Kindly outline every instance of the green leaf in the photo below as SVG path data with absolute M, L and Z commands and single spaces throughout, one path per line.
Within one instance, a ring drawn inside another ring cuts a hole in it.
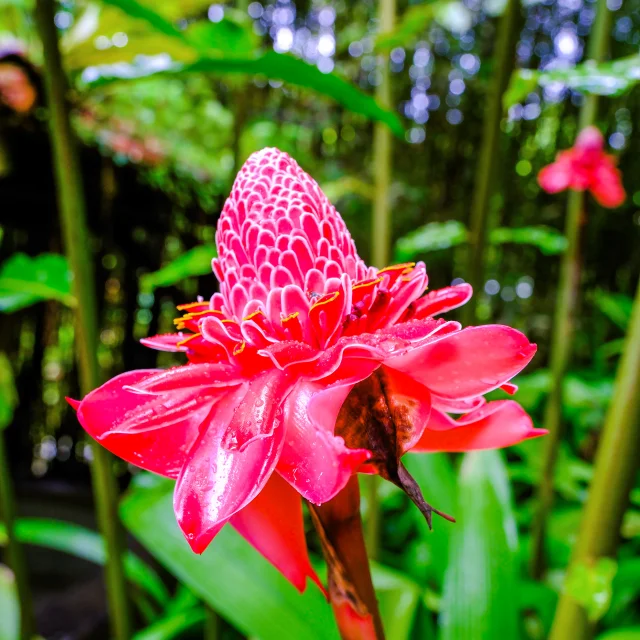
M 395 246 L 395 258 L 399 263 L 411 260 L 420 254 L 449 248 L 465 243 L 469 237 L 466 227 L 460 222 L 451 220 L 446 222 L 434 222 L 426 224 L 398 240 Z
M 610 558 L 602 557 L 592 564 L 583 563 L 576 563 L 571 566 L 565 580 L 564 590 L 586 609 L 588 619 L 592 622 L 596 622 L 604 616 L 610 605 L 612 593 L 612 583 L 617 571 L 617 562 Z
M 0 312 L 10 312 L 18 310 L 43 300 L 57 300 L 69 306 L 75 306 L 76 302 L 71 292 L 71 275 L 66 258 L 60 255 L 46 253 L 33 258 L 21 253 L 15 253 L 0 266 Z
M 113 6 L 119 9 L 129 16 L 133 18 L 142 20 L 146 22 L 155 30 L 166 35 L 182 40 L 186 42 L 187 40 L 183 32 L 177 29 L 171 22 L 167 20 L 161 15 L 146 5 L 135 0 L 102 0 L 104 4 Z
M 520 611 L 523 613 L 534 611 L 537 613 L 544 630 L 544 637 L 547 637 L 551 627 L 558 599 L 558 595 L 556 591 L 548 585 L 530 580 L 525 580 L 518 583 L 519 603 Z
M 506 110 L 513 105 L 523 101 L 529 93 L 535 90 L 538 85 L 543 87 L 553 83 L 561 83 L 574 90 L 589 94 L 616 97 L 622 95 L 632 89 L 640 80 L 640 53 L 631 56 L 597 64 L 589 60 L 571 69 L 557 69 L 549 71 L 536 71 L 524 69 L 515 71 L 512 75 L 509 86 L 503 97 L 503 105 Z
M 462 4 L 454 0 L 430 0 L 411 7 L 406 11 L 393 30 L 378 34 L 374 46 L 375 51 L 382 52 L 387 52 L 396 47 L 410 47 L 427 28 L 432 21 L 442 17 L 446 19 L 447 13 L 453 6 Z
M 500 453 L 495 451 L 470 452 L 463 458 L 458 480 L 458 507 L 455 515 L 457 520 L 450 544 L 449 565 L 446 573 L 440 621 L 441 629 L 440 640 L 492 640 L 498 638 L 517 638 L 519 634 L 519 600 L 517 574 L 517 530 L 511 502 L 510 488 L 504 463 Z
M 20 640 L 20 611 L 14 575 L 7 567 L 0 565 L 0 640 Z
M 617 293 L 611 293 L 600 290 L 596 290 L 593 295 L 593 302 L 600 311 L 623 331 L 627 330 L 631 317 L 633 302 L 632 298 L 628 295 Z
M 558 231 L 552 228 L 544 226 L 529 226 L 531 227 L 511 228 L 502 227 L 492 230 L 490 234 L 490 242 L 493 244 L 501 244 L 510 243 L 530 245 L 536 247 L 545 255 L 557 255 L 563 253 L 566 249 L 567 245 L 567 241 L 564 235 Z
M 154 481 L 151 486 L 145 487 L 141 481 L 128 493 L 121 505 L 121 516 L 127 528 L 164 567 L 244 634 L 263 638 L 324 640 L 337 639 L 338 635 L 330 608 L 319 590 L 310 583 L 304 594 L 299 594 L 287 580 L 230 527 L 225 527 L 201 557 L 191 551 L 176 523 L 172 505 L 173 483 Z
M 76 524 L 52 519 L 30 518 L 22 518 L 16 521 L 16 535 L 19 541 L 25 544 L 31 544 L 63 552 L 81 558 L 99 565 L 104 566 L 106 557 L 103 540 L 99 534 Z M 125 557 L 125 569 L 128 580 L 152 597 L 162 607 L 169 602 L 169 595 L 163 582 L 155 572 L 137 556 L 128 551 Z M 6 532 L 4 525 L 0 522 L 0 545 L 6 544 Z
M 418 585 L 400 572 L 390 569 L 379 564 L 372 563 L 372 576 L 377 596 L 386 637 L 396 640 L 409 640 L 420 599 L 420 589 Z
M 610 630 L 602 634 L 598 635 L 596 640 L 640 640 L 640 625 L 635 627 L 625 628 Z
M 455 516 L 457 510 L 456 505 L 456 478 L 453 466 L 448 456 L 443 453 L 433 454 L 411 454 L 403 457 L 403 462 L 422 490 L 426 500 L 440 510 Z M 422 578 L 441 589 L 448 564 L 449 548 L 450 540 L 456 526 L 436 517 L 433 524 L 433 530 L 430 531 L 423 516 L 416 510 L 412 510 L 416 517 L 416 523 L 420 532 L 424 562 Z
M 102 68 L 100 77 L 87 85 L 89 88 L 102 86 L 113 81 L 130 81 L 154 75 L 166 76 L 177 74 L 204 73 L 259 75 L 309 89 L 331 98 L 349 110 L 385 124 L 399 137 L 404 137 L 404 128 L 397 114 L 381 107 L 374 98 L 366 94 L 335 72 L 327 74 L 321 72 L 317 67 L 290 55 L 269 51 L 245 56 L 223 55 L 215 57 L 203 57 L 190 64 L 174 64 L 168 69 L 160 71 L 150 70 L 148 66 L 130 65 Z
M 0 352 L 0 432 L 10 424 L 13 417 L 13 413 L 18 401 L 17 392 L 15 386 L 13 372 L 10 362 L 4 353 Z
M 211 260 L 218 255 L 215 245 L 199 245 L 183 254 L 157 271 L 141 275 L 140 284 L 141 289 L 151 292 L 157 288 L 170 286 L 182 281 L 186 278 L 205 275 L 211 273 Z
M 612 593 L 610 607 L 606 614 L 604 621 L 605 626 L 612 626 L 620 619 L 623 614 L 624 610 L 628 608 L 633 609 L 634 605 L 640 594 L 640 557 L 631 557 L 633 558 L 622 559 L 619 563 L 618 570 L 612 582 Z
M 206 614 L 202 607 L 197 607 L 191 609 L 177 612 L 162 618 L 134 635 L 132 640 L 170 640 L 179 636 L 196 627 L 200 626 L 204 623 Z

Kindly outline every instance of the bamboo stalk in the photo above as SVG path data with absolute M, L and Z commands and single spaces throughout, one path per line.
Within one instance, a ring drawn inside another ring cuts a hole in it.
M 11 477 L 5 443 L 4 435 L 0 428 L 0 518 L 4 523 L 6 531 L 8 564 L 13 571 L 20 608 L 20 637 L 26 640 L 32 638 L 36 631 L 33 613 L 33 605 L 27 566 L 22 545 L 16 537 L 15 532 L 16 508 L 14 486 Z
M 564 378 L 570 361 L 575 325 L 575 312 L 579 297 L 581 275 L 580 254 L 585 198 L 584 192 L 570 191 L 568 195 L 565 233 L 568 243 L 567 249 L 563 256 L 556 300 L 550 360 L 551 386 L 544 413 L 544 426 L 549 432 L 545 439 L 542 466 L 542 474 L 538 489 L 538 508 L 532 530 L 531 573 L 534 578 L 540 578 L 545 569 L 545 540 L 546 522 L 554 501 L 554 481 L 555 467 L 562 434 L 562 391 Z M 598 0 L 596 17 L 591 36 L 587 58 L 602 62 L 606 54 L 610 29 L 610 13 L 605 0 Z M 588 95 L 585 99 L 579 115 L 579 130 L 593 124 L 596 119 L 598 96 Z
M 374 195 L 371 245 L 372 249 L 372 263 L 380 269 L 389 265 L 391 237 L 390 190 L 392 171 L 392 154 L 393 148 L 391 131 L 386 125 L 377 122 L 374 126 L 373 153 Z M 379 65 L 382 76 L 380 84 L 376 88 L 376 99 L 382 108 L 393 109 L 391 82 L 388 58 L 386 55 Z M 396 0 L 380 0 L 378 15 L 380 32 L 384 33 L 392 30 L 395 24 Z
M 45 92 L 50 113 L 49 126 L 55 174 L 59 210 L 65 250 L 73 273 L 73 289 L 78 302 L 76 310 L 76 341 L 81 391 L 86 394 L 100 384 L 100 373 L 96 355 L 98 330 L 95 285 L 89 243 L 81 175 L 65 95 L 66 85 L 54 22 L 54 0 L 37 0 L 35 13 L 38 30 L 43 46 Z M 117 487 L 112 468 L 112 459 L 106 450 L 94 443 L 92 447 L 94 458 L 91 468 L 98 524 L 104 537 L 107 555 L 106 572 L 107 593 L 113 637 L 117 640 L 127 640 L 132 635 L 123 563 L 124 541 L 117 513 Z
M 577 542 L 569 569 L 581 563 L 591 564 L 601 557 L 615 555 L 620 535 L 620 529 L 640 460 L 640 284 L 639 280 L 630 324 L 616 378 L 613 396 L 606 416 L 595 464 L 593 476 Z M 569 637 L 576 640 L 588 639 L 593 636 L 594 624 L 588 621 L 584 608 L 572 599 L 568 593 L 562 593 L 552 627 L 550 640 L 564 640 Z
M 374 126 L 373 153 L 374 194 L 371 245 L 373 266 L 383 268 L 389 265 L 391 244 L 390 188 L 392 175 L 392 165 L 393 143 L 390 129 L 377 121 Z M 367 475 L 361 479 L 367 495 L 368 510 L 365 529 L 366 545 L 372 560 L 379 556 L 381 515 L 378 497 L 378 488 L 379 478 L 374 475 Z M 386 54 L 379 66 L 382 76 L 380 84 L 376 88 L 376 99 L 381 106 L 389 109 L 393 109 L 391 79 L 388 57 Z M 394 28 L 396 15 L 396 0 L 380 0 L 378 9 L 379 31 L 382 33 L 390 31 Z
M 515 64 L 516 47 L 520 12 L 520 0 L 508 0 L 504 14 L 499 24 L 495 56 L 495 72 L 487 100 L 483 121 L 482 141 L 477 165 L 470 217 L 470 244 L 466 278 L 476 294 L 464 307 L 463 314 L 465 324 L 473 324 L 476 320 L 477 295 L 481 291 L 484 284 L 484 264 L 488 234 L 490 201 L 493 190 L 496 168 L 500 166 L 500 126 L 503 111 L 502 100 Z

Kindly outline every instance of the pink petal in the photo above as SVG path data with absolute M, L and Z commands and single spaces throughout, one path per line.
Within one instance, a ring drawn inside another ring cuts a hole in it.
M 211 395 L 198 403 L 193 395 L 151 394 L 136 393 L 130 389 L 157 375 L 158 370 L 140 370 L 126 373 L 116 377 L 91 393 L 77 406 L 78 418 L 85 430 L 102 445 L 117 456 L 139 467 L 170 478 L 177 478 L 191 447 L 198 437 L 199 427 L 206 418 L 218 397 Z M 180 406 L 178 401 L 189 402 Z
M 182 352 L 188 350 L 185 345 L 178 346 L 178 344 L 184 341 L 189 336 L 181 333 L 175 334 L 163 334 L 149 337 L 140 340 L 141 344 L 160 351 L 177 352 Z
M 271 370 L 241 385 L 214 408 L 191 450 L 177 482 L 174 495 L 174 508 L 178 522 L 193 550 L 201 554 L 228 519 L 252 500 L 260 491 L 270 476 L 278 460 L 284 441 L 285 430 L 280 406 L 288 391 L 289 382 L 283 372 Z
M 414 318 L 423 318 L 447 312 L 465 304 L 472 297 L 472 286 L 466 283 L 432 291 L 413 303 L 414 309 Z
M 332 498 L 344 487 L 351 476 L 371 454 L 366 449 L 348 449 L 342 437 L 333 435 L 338 413 L 345 399 L 355 384 L 354 382 L 325 389 L 319 383 L 299 382 L 286 401 L 284 411 L 287 436 L 277 468 L 278 472 L 306 499 L 315 504 L 323 504 Z M 367 367 L 361 380 L 371 373 Z
M 255 548 L 285 576 L 301 593 L 305 590 L 307 577 L 311 578 L 324 592 L 324 588 L 309 561 L 303 523 L 302 502 L 300 496 L 282 479 L 276 474 L 272 474 L 260 493 L 246 506 L 231 517 L 230 524 Z
M 572 161 L 566 155 L 560 154 L 557 161 L 543 168 L 538 175 L 538 182 L 543 190 L 552 194 L 565 190 L 571 185 L 574 177 L 574 166 Z
M 510 446 L 524 440 L 544 435 L 547 431 L 534 428 L 531 419 L 521 406 L 511 399 L 489 403 L 475 411 L 455 420 L 433 408 L 430 420 L 420 440 L 412 450 L 414 452 L 460 452 L 474 450 L 500 448 Z
M 470 327 L 435 339 L 402 355 L 389 358 L 383 363 L 391 368 L 405 372 L 429 389 L 433 394 L 444 399 L 463 399 L 485 394 L 507 382 L 527 365 L 535 353 L 536 349 L 520 331 L 501 325 L 486 325 L 477 327 Z
M 627 197 L 621 179 L 621 173 L 615 166 L 613 160 L 603 154 L 603 158 L 593 172 L 590 189 L 595 199 L 601 206 L 609 208 L 616 208 L 622 205 Z

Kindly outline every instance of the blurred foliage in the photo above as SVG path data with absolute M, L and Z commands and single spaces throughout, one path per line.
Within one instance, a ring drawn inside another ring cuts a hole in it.
M 178 258 L 156 272 L 145 274 L 141 277 L 140 282 L 141 290 L 151 292 L 157 288 L 170 286 L 180 282 L 189 277 L 208 274 L 211 270 L 212 259 L 217 255 L 216 247 L 211 245 L 202 245 L 190 250 L 183 254 Z
M 63 256 L 51 254 L 43 254 L 33 258 L 19 253 L 14 255 L 0 266 L 0 311 L 7 313 L 20 309 L 42 300 L 53 299 L 70 306 L 75 306 L 75 300 L 71 292 L 71 281 L 69 268 L 66 260 Z
M 19 605 L 15 586 L 15 579 L 11 571 L 3 565 L 0 565 L 0 640 L 15 640 L 19 639 L 20 617 Z

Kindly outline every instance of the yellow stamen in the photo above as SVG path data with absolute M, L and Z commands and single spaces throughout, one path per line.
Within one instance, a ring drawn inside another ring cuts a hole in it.
M 413 268 L 416 263 L 414 262 L 407 263 L 403 263 L 389 266 L 379 270 L 378 274 L 396 270 L 401 269 Z
M 247 316 L 243 318 L 243 321 L 247 321 L 251 320 L 258 315 L 265 315 L 263 311 L 260 309 L 258 309 Z
M 246 343 L 243 339 L 243 341 L 240 345 L 235 347 L 233 351 L 233 355 L 236 356 L 242 353 L 246 347 Z
M 203 334 L 199 333 L 196 333 L 189 336 L 185 339 L 180 342 L 178 342 L 176 346 L 179 347 L 183 346 L 190 341 L 197 337 L 199 337 Z
M 321 305 L 325 305 L 330 303 L 337 299 L 340 294 L 340 291 L 337 291 L 331 294 L 326 294 L 321 298 L 316 301 L 312 308 L 317 307 Z
M 208 304 L 209 303 L 203 302 L 191 302 L 193 303 L 188 303 L 179 305 L 175 308 L 180 311 L 191 309 L 197 307 Z
M 368 281 L 357 284 L 352 287 L 352 291 L 365 287 L 368 287 L 376 285 L 382 282 L 383 278 L 381 277 L 372 281 Z

